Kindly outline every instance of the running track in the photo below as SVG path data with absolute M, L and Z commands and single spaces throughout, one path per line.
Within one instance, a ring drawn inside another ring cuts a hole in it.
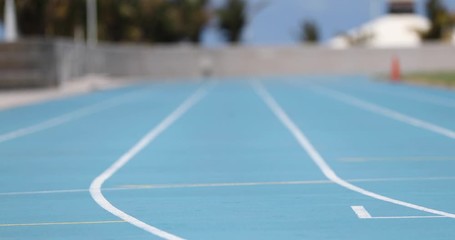
M 455 95 L 454 91 L 380 82 L 359 76 L 333 77 L 288 77 L 261 79 L 233 79 L 142 84 L 0 111 L 0 239 L 290 239 L 455 239 Z

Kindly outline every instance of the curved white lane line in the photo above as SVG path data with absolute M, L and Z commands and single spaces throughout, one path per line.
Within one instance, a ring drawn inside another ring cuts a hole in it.
M 95 202 L 107 211 L 131 224 L 148 232 L 164 239 L 175 240 L 181 240 L 182 238 L 147 224 L 115 207 L 105 198 L 101 190 L 103 184 L 134 157 L 140 152 L 152 141 L 175 122 L 178 119 L 194 105 L 206 94 L 206 86 L 203 86 L 190 96 L 183 103 L 161 122 L 156 127 L 151 130 L 130 149 L 125 153 L 112 165 L 104 171 L 104 172 L 94 179 L 90 186 L 90 193 Z
M 306 151 L 313 161 L 327 178 L 333 182 L 345 188 L 376 199 L 402 206 L 437 215 L 443 216 L 451 218 L 455 218 L 455 214 L 429 208 L 406 202 L 381 195 L 364 189 L 354 185 L 340 178 L 327 163 L 316 149 L 304 134 L 290 118 L 282 108 L 265 88 L 261 83 L 254 83 L 254 87 L 257 93 L 277 117 L 296 139 L 301 147 Z

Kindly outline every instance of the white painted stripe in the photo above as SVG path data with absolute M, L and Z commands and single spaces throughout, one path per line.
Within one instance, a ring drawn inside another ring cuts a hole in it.
M 448 217 L 455 218 L 455 214 L 450 213 L 425 207 L 381 195 L 364 189 L 354 185 L 340 178 L 327 163 L 316 149 L 304 134 L 290 118 L 276 101 L 260 83 L 256 82 L 254 85 L 255 89 L 258 94 L 265 102 L 277 117 L 292 134 L 300 145 L 308 154 L 314 162 L 328 179 L 345 188 L 372 198 L 410 208 L 429 213 Z
M 182 238 L 147 224 L 115 207 L 105 198 L 101 190 L 103 184 L 119 170 L 140 152 L 151 142 L 169 127 L 185 113 L 203 97 L 207 90 L 205 85 L 188 98 L 175 110 L 154 128 L 150 131 L 131 148 L 100 175 L 94 179 L 90 186 L 90 193 L 92 197 L 102 208 L 116 216 L 148 232 L 164 239 L 175 240 L 180 240 Z
M 432 162 L 441 161 L 455 161 L 455 156 L 449 157 L 450 156 L 443 157 L 445 156 L 404 156 L 402 157 L 350 157 L 340 158 L 340 161 L 345 162 L 361 162 L 382 161 L 388 161 L 392 162 L 397 161 L 434 161 Z
M 373 112 L 404 123 L 436 133 L 447 137 L 455 140 L 455 132 L 449 129 L 441 127 L 437 125 L 415 118 L 398 112 L 363 100 L 341 92 L 321 87 L 314 87 L 313 90 L 346 103 L 363 109 L 368 111 Z
M 0 193 L 0 196 L 10 196 L 29 195 L 36 195 L 55 194 L 70 193 L 74 193 L 89 192 L 90 189 L 66 189 L 62 190 L 51 190 L 31 191 L 26 191 L 10 192 L 6 192 Z M 119 187 L 115 187 L 117 188 L 105 188 L 102 190 L 107 191 L 114 191 L 127 190 L 131 190 L 131 188 Z
M 370 219 L 420 219 L 437 218 L 448 218 L 444 216 L 438 216 L 434 215 L 436 216 L 398 216 L 382 217 L 373 217 Z
M 49 194 L 68 193 L 73 193 L 86 192 L 89 190 L 87 189 L 69 189 L 67 190 L 49 190 L 35 191 L 31 191 L 13 192 L 6 192 L 0 193 L 0 196 L 9 196 L 28 195 L 34 195 Z
M 294 181 L 272 182 L 263 182 L 217 183 L 182 184 L 155 184 L 133 185 L 128 185 L 117 187 L 107 188 L 103 188 L 103 191 L 119 191 L 130 190 L 153 189 L 189 188 L 207 188 L 211 187 L 213 188 L 224 187 L 259 186 L 282 185 L 304 185 L 327 184 L 334 184 L 334 182 L 327 180 L 310 180 L 306 181 Z M 455 177 L 429 177 L 425 178 L 383 178 L 361 179 L 348 179 L 347 182 L 388 182 L 411 181 L 446 181 L 455 180 Z M 0 196 L 8 196 L 31 195 L 51 194 L 72 193 L 88 192 L 90 189 L 68 189 L 66 190 L 52 190 L 34 191 L 12 192 L 6 192 L 0 193 Z
M 405 92 L 399 91 L 401 92 L 393 91 L 386 91 L 382 89 L 376 88 L 370 88 L 366 89 L 365 87 L 365 90 L 369 91 L 373 91 L 378 93 L 390 95 L 417 101 L 422 102 L 429 103 L 446 107 L 455 108 L 455 100 L 438 96 L 430 95 L 415 92 L 409 93 L 411 92 Z
M 455 177 L 417 177 L 413 178 L 382 178 L 362 179 L 355 179 L 347 180 L 345 181 L 352 182 L 391 182 L 410 181 L 446 181 L 455 180 Z
M 354 211 L 358 218 L 363 219 L 417 219 L 436 218 L 448 218 L 445 216 L 436 215 L 424 216 L 383 216 L 379 217 L 373 216 L 368 212 L 364 206 L 351 206 L 352 210 Z
M 120 187 L 123 189 L 161 189 L 182 188 L 207 188 L 228 187 L 232 187 L 255 186 L 259 186 L 282 185 L 302 185 L 325 184 L 329 184 L 333 182 L 325 180 L 314 180 L 312 181 L 294 181 L 272 182 L 255 182 L 233 183 L 217 183 L 195 184 L 174 184 L 152 185 L 127 185 Z
M 103 224 L 123 223 L 125 223 L 125 221 L 122 221 L 118 220 L 116 221 L 95 221 L 75 222 L 55 222 L 35 223 L 22 223 L 4 224 L 0 224 L 0 227 L 18 227 L 37 226 L 43 226 L 62 225 L 84 225 Z
M 4 142 L 28 135 L 51 128 L 82 117 L 113 107 L 125 102 L 126 101 L 134 99 L 133 97 L 138 96 L 138 91 L 134 91 L 136 92 L 129 93 L 100 102 L 89 106 L 83 107 L 71 112 L 58 116 L 36 124 L 9 132 L 8 133 L 0 134 L 0 143 Z
M 352 209 L 358 217 L 358 218 L 363 219 L 365 219 L 372 218 L 372 217 L 369 213 L 364 207 L 365 206 L 351 206 Z

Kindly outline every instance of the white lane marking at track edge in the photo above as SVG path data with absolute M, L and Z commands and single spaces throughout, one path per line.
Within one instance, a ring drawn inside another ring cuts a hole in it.
M 188 98 L 160 123 L 150 131 L 131 148 L 101 174 L 94 179 L 90 186 L 90 193 L 95 202 L 107 211 L 131 224 L 148 232 L 164 239 L 175 240 L 181 240 L 182 238 L 147 224 L 115 207 L 105 198 L 101 190 L 103 184 L 119 170 L 140 152 L 151 142 L 155 139 L 200 100 L 206 94 L 207 86 L 203 86 Z
M 308 154 L 313 161 L 327 178 L 337 184 L 345 188 L 350 190 L 375 199 L 413 209 L 433 214 L 451 218 L 455 218 L 455 214 L 433 209 L 407 202 L 395 199 L 378 194 L 364 189 L 350 183 L 345 180 L 340 178 L 327 163 L 305 135 L 290 118 L 287 114 L 260 82 L 252 82 L 253 85 L 258 95 L 263 99 L 266 104 L 295 138 L 300 145 Z
M 136 90 L 135 92 L 130 92 L 118 97 L 116 97 L 88 106 L 80 108 L 68 113 L 60 115 L 30 126 L 21 128 L 13 131 L 2 134 L 0 134 L 0 143 L 15 139 L 21 137 L 41 131 L 54 127 L 84 116 L 89 115 L 108 108 L 113 107 L 121 103 L 126 99 L 129 99 L 137 94 Z
M 312 89 L 315 91 L 330 97 L 334 98 L 351 105 L 356 106 L 365 110 L 379 114 L 398 121 L 420 128 L 425 129 L 430 131 L 447 137 L 455 140 L 455 131 L 450 130 L 434 124 L 400 113 L 391 109 L 374 104 L 344 93 L 330 89 L 321 87 L 313 87 Z

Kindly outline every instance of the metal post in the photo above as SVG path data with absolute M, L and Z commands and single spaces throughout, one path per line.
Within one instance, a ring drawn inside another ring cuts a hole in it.
M 18 38 L 17 24 L 16 17 L 15 4 L 14 0 L 6 0 L 5 5 L 4 14 L 5 20 L 4 18 L 5 28 L 5 41 L 9 42 L 13 42 L 17 40 Z
M 97 27 L 97 1 L 95 0 L 86 0 L 87 16 L 87 44 L 90 46 L 95 46 L 97 43 L 98 39 L 97 32 L 98 32 Z

